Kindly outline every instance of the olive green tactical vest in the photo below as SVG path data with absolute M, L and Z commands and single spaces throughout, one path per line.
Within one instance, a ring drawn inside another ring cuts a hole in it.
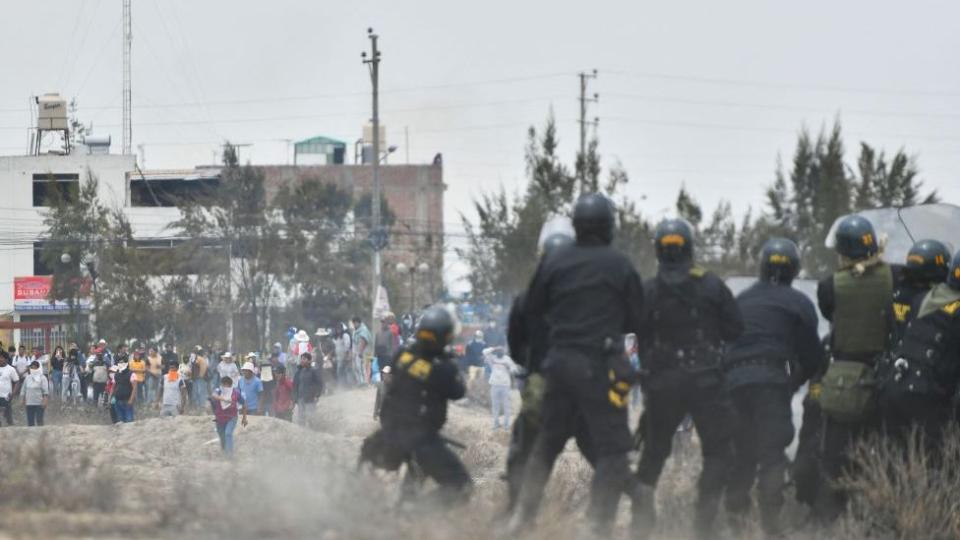
M 890 331 L 893 288 L 893 277 L 890 267 L 883 263 L 879 263 L 868 268 L 862 276 L 857 277 L 849 270 L 841 270 L 834 274 L 835 309 L 833 319 L 833 349 L 838 358 L 871 356 L 882 352 L 886 347 Z

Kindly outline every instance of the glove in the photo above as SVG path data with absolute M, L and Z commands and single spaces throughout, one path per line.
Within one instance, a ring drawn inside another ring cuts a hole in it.
M 808 391 L 808 397 L 811 401 L 818 402 L 820 397 L 822 387 L 820 382 L 815 383 L 810 383 Z
M 615 369 L 609 369 L 608 374 L 610 382 L 610 387 L 608 391 L 608 398 L 611 404 L 617 408 L 625 408 L 629 402 L 628 395 L 632 385 L 629 381 L 616 375 Z

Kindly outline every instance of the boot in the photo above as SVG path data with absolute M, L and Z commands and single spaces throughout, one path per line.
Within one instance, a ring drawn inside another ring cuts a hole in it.
M 655 488 L 647 484 L 641 482 L 637 482 L 629 495 L 631 500 L 631 531 L 633 538 L 640 540 L 644 540 L 650 537 L 655 528 L 656 522 L 655 497 Z

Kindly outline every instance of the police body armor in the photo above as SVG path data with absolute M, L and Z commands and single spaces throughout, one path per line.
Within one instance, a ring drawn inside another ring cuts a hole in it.
M 956 322 L 960 315 L 960 301 L 955 301 L 922 318 L 913 321 L 900 346 L 890 373 L 882 381 L 881 391 L 884 400 L 892 400 L 909 395 L 921 396 L 948 404 L 957 391 L 957 380 L 960 373 L 960 368 L 949 355 L 958 349 L 960 338 L 956 333 Z
M 430 359 L 405 349 L 398 356 L 394 366 L 394 375 L 384 399 L 381 418 L 385 428 L 420 428 L 432 431 L 439 431 L 443 426 L 447 417 L 447 399 L 429 388 L 427 381 L 437 362 L 449 361 L 445 358 Z
M 651 373 L 655 375 L 659 372 L 676 369 L 691 373 L 719 370 L 722 353 L 722 342 L 718 333 L 720 313 L 719 307 L 710 303 L 703 290 L 703 281 L 706 271 L 698 267 L 692 267 L 685 279 L 677 283 L 668 283 L 659 276 L 655 278 L 651 301 L 652 308 L 651 319 L 654 326 L 652 348 L 649 352 Z
M 872 362 L 886 349 L 890 332 L 893 286 L 893 277 L 889 266 L 883 263 L 878 263 L 866 269 L 863 275 L 859 277 L 854 276 L 850 270 L 843 270 L 834 274 L 835 311 L 833 318 L 833 339 L 832 348 L 835 356 L 839 359 Z

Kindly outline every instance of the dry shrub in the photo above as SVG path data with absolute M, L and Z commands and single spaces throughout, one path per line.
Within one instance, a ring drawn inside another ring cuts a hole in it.
M 960 539 L 960 443 L 960 430 L 952 426 L 945 434 L 939 455 L 931 455 L 924 447 L 921 434 L 915 431 L 904 447 L 888 439 L 874 436 L 863 441 L 855 447 L 852 454 L 853 466 L 850 473 L 841 480 L 841 486 L 850 491 L 854 498 L 850 515 L 855 521 L 859 521 L 870 537 L 887 536 L 902 539 Z
M 13 448 L 8 448 L 3 460 L 6 466 L 0 468 L 0 507 L 35 510 L 97 511 L 108 512 L 116 509 L 118 501 L 117 480 L 112 468 L 104 466 L 95 466 L 89 456 L 83 456 L 78 459 L 58 452 L 58 448 L 49 439 L 46 432 L 41 430 L 38 436 L 33 437 L 30 428 L 19 428 Z M 5 436 L 14 436 L 9 429 Z

